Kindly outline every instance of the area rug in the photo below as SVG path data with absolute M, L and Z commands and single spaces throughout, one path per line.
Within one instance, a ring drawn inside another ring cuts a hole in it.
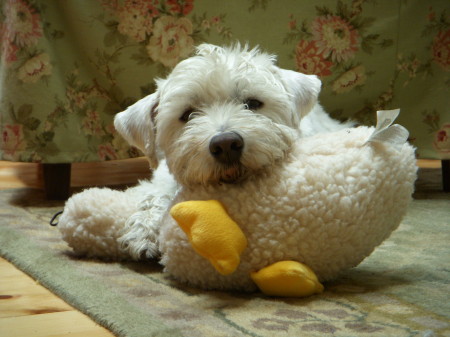
M 48 225 L 50 218 L 63 204 L 45 201 L 40 190 L 21 189 L 0 191 L 0 254 L 72 305 L 88 315 L 118 336 L 255 336 L 425 336 L 450 336 L 450 195 L 439 192 L 439 183 L 418 182 L 418 191 L 399 229 L 359 266 L 347 272 L 339 279 L 325 284 L 326 289 L 323 294 L 304 299 L 272 298 L 261 295 L 206 291 L 181 286 L 164 274 L 156 261 L 137 263 L 118 263 L 76 259 L 62 240 L 57 229 Z

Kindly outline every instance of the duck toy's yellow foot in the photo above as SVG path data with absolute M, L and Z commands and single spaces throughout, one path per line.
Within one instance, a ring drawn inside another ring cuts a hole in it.
M 171 208 L 170 214 L 176 221 L 181 228 L 187 235 L 195 251 L 202 256 L 209 260 L 216 270 L 223 275 L 227 275 L 233 273 L 240 263 L 240 256 L 247 245 L 247 240 L 244 234 L 238 225 L 230 218 L 222 204 L 216 200 L 210 200 L 206 201 L 188 201 L 177 204 Z
M 296 261 L 280 261 L 264 268 L 256 272 L 251 273 L 251 277 L 261 291 L 265 294 L 270 296 L 293 297 L 304 297 L 323 292 L 324 288 L 313 271 L 307 266 Z

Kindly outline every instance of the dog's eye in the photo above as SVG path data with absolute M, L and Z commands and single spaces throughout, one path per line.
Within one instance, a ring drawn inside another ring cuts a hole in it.
M 244 106 L 245 104 L 246 109 L 254 111 L 260 109 L 263 105 L 264 104 L 260 101 L 256 99 L 248 99 L 244 101 Z
M 192 115 L 194 111 L 194 109 L 192 108 L 190 108 L 186 110 L 179 119 L 181 121 L 186 123 L 187 122 L 188 122 Z

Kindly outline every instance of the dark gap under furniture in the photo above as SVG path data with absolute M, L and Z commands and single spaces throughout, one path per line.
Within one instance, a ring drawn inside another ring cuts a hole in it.
M 450 192 L 450 161 L 448 158 L 447 160 L 443 160 L 441 161 L 442 167 L 442 176 L 443 190 L 446 192 Z
M 48 200 L 65 200 L 69 198 L 70 192 L 71 170 L 71 163 L 64 163 L 62 164 L 43 164 L 43 176 L 45 195 Z

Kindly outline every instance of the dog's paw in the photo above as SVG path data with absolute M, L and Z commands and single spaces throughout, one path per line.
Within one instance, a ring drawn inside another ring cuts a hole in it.
M 159 254 L 158 241 L 160 219 L 158 215 L 155 220 L 155 214 L 150 210 L 136 212 L 128 219 L 122 235 L 118 240 L 121 249 L 129 255 L 135 260 L 156 258 Z

